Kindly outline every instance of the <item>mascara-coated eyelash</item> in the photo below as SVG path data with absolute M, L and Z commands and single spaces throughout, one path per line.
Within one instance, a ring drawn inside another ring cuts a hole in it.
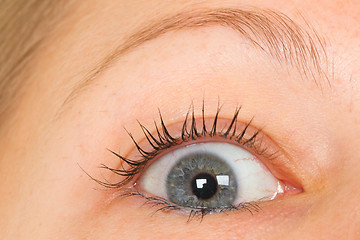
M 126 130 L 141 157 L 140 159 L 129 159 L 111 150 L 108 150 L 122 161 L 119 168 L 115 169 L 102 164 L 101 167 L 125 178 L 118 182 L 112 183 L 101 181 L 95 178 L 94 180 L 101 185 L 108 188 L 120 188 L 127 184 L 146 167 L 148 163 L 163 151 L 178 145 L 201 138 L 208 137 L 219 137 L 231 140 L 251 149 L 259 156 L 264 155 L 270 159 L 275 157 L 277 152 L 268 153 L 266 147 L 262 145 L 262 138 L 256 138 L 260 135 L 261 130 L 254 131 L 250 137 L 245 138 L 246 134 L 248 131 L 253 120 L 253 118 L 246 124 L 240 132 L 238 132 L 237 120 L 241 107 L 236 108 L 233 116 L 228 127 L 218 130 L 219 117 L 221 106 L 218 107 L 210 129 L 207 128 L 204 103 L 203 102 L 201 119 L 202 125 L 200 131 L 197 126 L 194 107 L 189 108 L 181 128 L 181 133 L 179 137 L 174 137 L 170 134 L 164 121 L 160 110 L 158 110 L 161 128 L 155 120 L 154 122 L 155 134 L 153 134 L 143 125 L 139 121 L 138 123 L 145 137 L 147 143 L 151 146 L 151 150 L 146 150 L 138 144 L 130 132 Z M 257 147 L 254 146 L 256 142 Z

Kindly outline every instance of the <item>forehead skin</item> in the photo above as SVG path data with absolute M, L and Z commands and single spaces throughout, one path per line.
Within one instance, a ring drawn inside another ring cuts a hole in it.
M 0 235 L 7 239 L 314 239 L 360 239 L 359 175 L 360 133 L 360 33 L 358 28 L 360 5 L 354 1 L 235 1 L 106 1 L 91 1 L 76 4 L 33 60 L 32 72 L 28 75 L 30 84 L 17 109 L 2 128 L 0 143 L 0 196 Z M 215 110 L 219 97 L 225 104 L 223 116 L 230 116 L 236 106 L 243 105 L 241 121 L 247 121 L 256 115 L 255 127 L 266 125 L 266 133 L 288 152 L 292 167 L 289 171 L 304 188 L 305 193 L 272 203 L 264 203 L 263 211 L 257 214 L 235 213 L 208 216 L 201 224 L 194 222 L 187 224 L 182 215 L 161 213 L 151 217 L 149 208 L 140 208 L 141 200 L 110 200 L 107 192 L 93 190 L 98 187 L 81 169 L 79 165 L 95 177 L 114 177 L 107 172 L 100 172 L 97 167 L 101 164 L 113 165 L 116 160 L 106 149 L 120 149 L 127 153 L 134 147 L 122 127 L 130 129 L 136 139 L 141 139 L 141 132 L 136 126 L 137 119 L 148 125 L 156 118 L 158 106 L 168 121 L 175 123 L 182 120 L 192 99 L 198 107 L 204 96 L 209 109 Z M 170 16 L 181 11 L 205 8 L 272 9 L 284 13 L 305 28 L 309 22 L 324 39 L 328 63 L 321 63 L 331 82 L 331 86 L 317 85 L 300 74 L 294 67 L 280 64 L 251 46 L 237 33 L 227 27 L 215 26 L 171 32 L 145 43 L 118 59 L 86 88 L 77 93 L 77 97 L 66 103 L 70 93 L 90 74 L 91 70 L 138 29 L 163 16 Z

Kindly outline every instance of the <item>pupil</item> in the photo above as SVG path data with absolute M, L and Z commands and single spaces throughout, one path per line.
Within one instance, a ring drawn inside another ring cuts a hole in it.
M 192 181 L 192 188 L 193 194 L 197 196 L 200 199 L 208 199 L 215 195 L 218 185 L 216 178 L 215 178 L 211 175 L 206 173 L 203 173 L 196 175 Z

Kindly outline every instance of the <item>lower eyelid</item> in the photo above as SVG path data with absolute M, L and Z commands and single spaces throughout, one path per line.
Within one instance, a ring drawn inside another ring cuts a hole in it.
M 182 222 L 190 222 L 193 220 L 202 222 L 203 217 L 212 213 L 210 212 L 194 211 L 191 209 L 182 208 L 165 201 L 165 204 L 163 199 L 159 199 L 155 196 L 147 196 L 131 188 L 127 188 L 120 192 L 113 194 L 111 202 L 115 201 L 115 203 L 119 200 L 127 206 L 134 209 L 130 211 L 140 210 L 139 205 L 143 210 L 145 215 L 150 217 L 148 221 L 155 221 L 150 219 L 156 215 L 164 213 L 163 217 L 168 215 L 169 212 L 176 211 L 177 218 Z M 293 199 L 293 201 L 289 201 L 284 197 L 294 195 L 302 192 L 298 190 L 294 190 L 293 192 L 289 192 L 290 194 L 283 195 L 282 198 L 276 198 L 271 201 L 245 203 L 237 209 L 222 210 L 216 213 L 225 213 L 221 216 L 228 218 L 229 216 L 228 212 L 233 211 L 246 214 L 240 220 L 237 215 L 236 220 L 239 221 L 244 220 L 249 221 L 248 217 L 252 217 L 256 214 L 266 215 L 272 219 L 276 217 L 275 211 L 277 212 L 282 216 L 289 214 L 293 217 L 294 211 L 304 212 L 299 210 L 308 208 L 307 204 L 299 204 L 299 200 Z M 124 196 L 124 192 L 131 193 L 127 196 Z M 218 224 L 218 218 L 214 219 Z M 300 197 L 300 203 L 301 202 L 302 197 Z M 266 216 L 261 216 L 266 218 Z

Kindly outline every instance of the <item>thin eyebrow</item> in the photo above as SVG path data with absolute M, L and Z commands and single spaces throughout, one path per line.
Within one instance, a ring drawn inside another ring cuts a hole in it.
M 244 10 L 233 8 L 218 8 L 216 9 L 208 9 L 192 10 L 178 13 L 174 15 L 159 19 L 143 27 L 132 34 L 110 54 L 106 57 L 86 75 L 86 76 L 74 89 L 66 99 L 65 104 L 75 97 L 79 92 L 92 82 L 102 73 L 112 65 L 115 61 L 144 43 L 159 37 L 164 34 L 169 32 L 186 29 L 212 26 L 217 25 L 232 28 L 240 34 L 256 48 L 260 49 L 281 63 L 286 63 L 295 67 L 306 77 L 312 78 L 315 82 L 317 86 L 321 86 L 317 79 L 325 79 L 328 85 L 332 86 L 322 66 L 328 66 L 327 54 L 325 50 L 326 44 L 325 38 L 321 37 L 308 22 L 305 21 L 305 28 L 296 23 L 289 17 L 283 13 L 272 10 L 264 9 Z

